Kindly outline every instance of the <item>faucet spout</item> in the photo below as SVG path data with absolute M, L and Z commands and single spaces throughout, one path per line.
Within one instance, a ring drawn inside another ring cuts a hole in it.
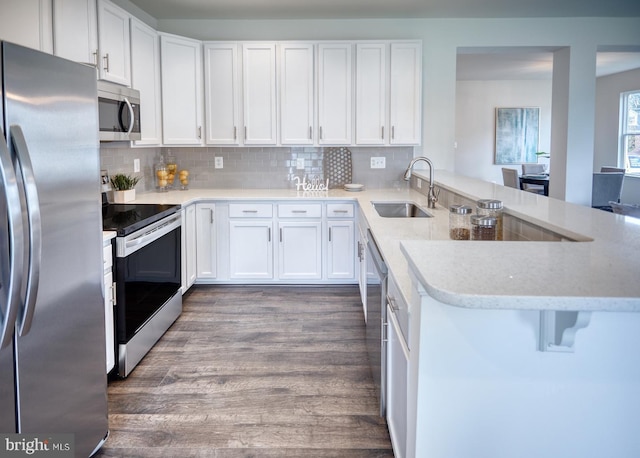
M 434 169 L 433 164 L 429 158 L 425 157 L 417 157 L 412 160 L 406 170 L 403 177 L 405 181 L 409 181 L 412 174 L 412 168 L 416 163 L 421 161 L 427 163 L 429 167 L 429 181 L 428 208 L 435 208 L 435 203 L 437 202 L 438 198 L 437 194 L 434 191 Z

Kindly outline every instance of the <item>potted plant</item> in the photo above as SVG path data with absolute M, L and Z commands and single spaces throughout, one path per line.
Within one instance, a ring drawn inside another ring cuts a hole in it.
M 140 178 L 138 177 L 133 177 L 129 175 L 121 174 L 116 174 L 110 179 L 113 190 L 113 197 L 114 203 L 126 203 L 135 200 L 135 185 L 139 182 Z

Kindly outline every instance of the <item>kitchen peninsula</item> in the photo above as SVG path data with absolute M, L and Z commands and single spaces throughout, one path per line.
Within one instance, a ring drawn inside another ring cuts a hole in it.
M 197 190 L 141 194 L 136 202 L 189 204 L 199 201 L 270 201 L 323 200 L 356 201 L 388 266 L 391 283 L 397 287 L 400 301 L 408 303 L 410 325 L 408 335 L 402 336 L 404 348 L 404 429 L 394 441 L 398 456 L 465 457 L 637 457 L 640 453 L 640 442 L 632 421 L 640 412 L 640 302 L 640 258 L 640 220 L 600 211 L 437 170 L 434 178 L 442 193 L 432 218 L 380 218 L 370 201 L 412 201 L 426 208 L 426 176 L 415 171 L 411 189 L 370 190 L 354 193 L 335 189 L 319 195 L 299 193 L 292 190 Z M 505 206 L 505 227 L 512 235 L 502 242 L 450 241 L 448 235 L 448 204 L 470 203 L 482 198 L 501 199 Z

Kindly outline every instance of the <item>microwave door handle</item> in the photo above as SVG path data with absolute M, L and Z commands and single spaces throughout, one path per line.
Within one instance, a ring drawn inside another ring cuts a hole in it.
M 125 97 L 124 96 L 124 101 L 126 104 L 128 108 L 129 114 L 129 125 L 128 129 L 127 134 L 130 134 L 132 132 L 134 125 L 134 111 L 132 105 L 129 100 Z
M 20 306 L 20 296 L 24 263 L 24 236 L 22 220 L 22 209 L 18 183 L 7 144 L 0 128 L 0 187 L 4 192 L 0 194 L 5 196 L 8 229 L 7 238 L 0 241 L 0 255 L 9 260 L 7 273 L 0 271 L 0 275 L 4 273 L 0 278 L 0 293 L 6 308 L 4 310 L 0 309 L 0 349 L 7 347 L 11 344 L 18 310 Z
M 16 158 L 19 163 L 26 200 L 28 228 L 28 263 L 26 283 L 26 290 L 22 314 L 17 317 L 18 332 L 21 337 L 29 332 L 32 324 L 40 277 L 42 233 L 41 226 L 41 214 L 38 193 L 28 148 L 21 127 L 13 124 L 10 128 L 10 136 L 15 150 Z

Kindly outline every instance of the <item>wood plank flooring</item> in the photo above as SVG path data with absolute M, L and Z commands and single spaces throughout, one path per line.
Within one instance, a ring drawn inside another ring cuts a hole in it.
M 356 458 L 393 457 L 385 420 L 378 415 L 378 406 L 367 357 L 364 339 L 365 331 L 357 286 L 297 287 L 293 286 L 195 286 L 183 297 L 184 312 L 126 380 L 111 381 L 108 388 L 110 437 L 96 457 L 158 458 L 197 457 L 227 458 L 254 457 Z

